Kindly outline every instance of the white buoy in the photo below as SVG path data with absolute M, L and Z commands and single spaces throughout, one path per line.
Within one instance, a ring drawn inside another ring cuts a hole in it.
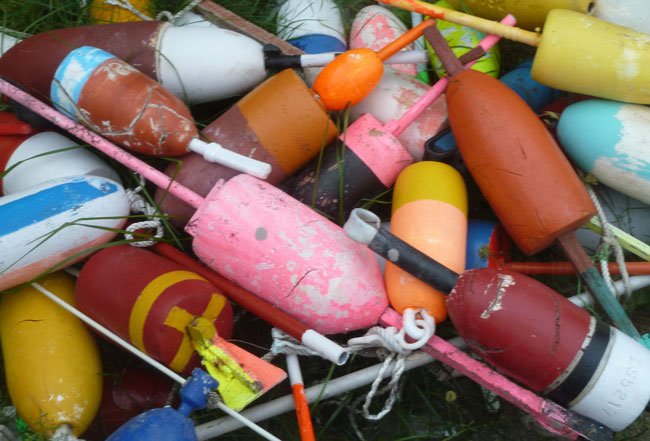
M 592 12 L 594 16 L 603 20 L 641 32 L 650 33 L 650 2 L 647 0 L 599 0 L 593 3 L 596 3 Z
M 114 181 L 98 177 L 85 176 L 55 179 L 11 195 L 0 198 L 0 279 L 0 290 L 8 289 L 30 280 L 57 264 L 67 266 L 85 257 L 81 252 L 111 241 L 125 222 L 130 210 L 130 205 L 122 186 Z
M 0 167 L 0 173 L 14 167 L 2 179 L 2 191 L 4 195 L 13 194 L 55 178 L 60 178 L 68 176 L 83 176 L 87 175 L 107 178 L 119 183 L 120 179 L 118 175 L 107 163 L 91 152 L 74 141 L 58 133 L 47 131 L 24 137 L 12 137 L 8 144 L 0 139 L 1 152 L 0 157 L 7 155 L 8 159 L 4 168 Z

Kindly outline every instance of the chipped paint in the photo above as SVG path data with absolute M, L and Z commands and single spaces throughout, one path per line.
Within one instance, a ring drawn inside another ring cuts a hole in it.
M 495 297 L 490 303 L 488 307 L 483 312 L 479 317 L 483 319 L 488 319 L 492 313 L 498 311 L 502 309 L 502 301 L 506 293 L 506 290 L 511 286 L 515 285 L 515 281 L 511 276 L 503 274 L 499 274 L 498 277 L 497 288 L 497 292 Z

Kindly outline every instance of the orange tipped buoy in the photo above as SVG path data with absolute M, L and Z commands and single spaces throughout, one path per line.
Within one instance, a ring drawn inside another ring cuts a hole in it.
M 414 41 L 422 34 L 422 30 L 435 24 L 435 20 L 430 19 L 410 30 L 377 52 L 367 48 L 353 49 L 338 56 L 323 69 L 314 82 L 314 89 L 319 95 L 324 105 L 331 110 L 341 110 L 350 105 L 355 105 L 368 95 L 378 84 L 383 74 L 383 61 L 387 59 L 401 49 Z
M 452 167 L 444 163 L 429 161 L 423 161 L 409 166 L 402 171 L 396 181 L 394 191 L 390 231 L 419 250 L 457 272 L 462 272 L 465 267 L 465 256 L 467 229 L 467 198 L 465 186 L 461 175 Z M 442 322 L 447 316 L 444 294 L 391 263 L 387 261 L 385 273 L 387 292 L 392 306 L 401 313 L 408 308 L 424 308 L 434 316 L 436 323 Z

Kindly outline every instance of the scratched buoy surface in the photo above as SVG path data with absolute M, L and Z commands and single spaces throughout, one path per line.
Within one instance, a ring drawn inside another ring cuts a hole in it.
M 124 61 L 100 49 L 84 46 L 70 52 L 57 69 L 52 82 L 50 96 L 57 109 L 80 122 L 101 135 L 135 152 L 161 156 L 179 156 L 189 152 L 188 143 L 199 134 L 189 110 L 180 99 Z
M 573 168 L 545 127 L 528 105 L 514 92 L 501 82 L 478 71 L 465 70 L 455 76 L 450 83 L 446 94 L 450 121 L 458 146 L 469 171 L 506 229 L 521 250 L 528 254 L 533 254 L 546 248 L 561 234 L 579 228 L 596 212 L 595 208 Z M 500 112 L 494 112 L 494 102 L 499 102 Z
M 76 436 L 80 436 L 92 422 L 98 409 L 102 392 L 102 370 L 99 351 L 95 340 L 83 322 L 46 297 L 34 288 L 30 286 L 15 293 L 3 294 L 0 298 L 0 333 L 7 385 L 12 402 L 21 418 L 37 433 L 53 430 L 63 424 L 71 425 Z M 42 278 L 38 283 L 74 307 L 74 279 L 60 271 Z
M 558 138 L 564 150 L 577 164 L 583 170 L 591 173 L 600 181 L 610 187 L 647 204 L 650 203 L 650 108 L 643 106 L 605 100 L 587 100 L 568 106 L 562 113 L 557 129 Z
M 107 247 L 94 254 L 82 268 L 76 285 L 75 296 L 79 309 L 144 352 L 178 372 L 187 374 L 200 365 L 200 358 L 194 349 L 184 328 L 197 316 L 212 322 L 222 338 L 229 339 L 232 331 L 232 309 L 228 301 L 214 286 L 198 275 L 164 258 L 144 249 L 125 245 Z
M 202 261 L 220 274 L 266 300 L 319 332 L 326 334 L 346 332 L 376 324 L 380 315 L 388 304 L 381 273 L 372 252 L 367 248 L 349 239 L 342 229 L 314 211 L 268 183 L 242 174 L 213 189 L 185 228 L 194 237 L 193 250 Z
M 88 175 L 108 178 L 119 183 L 120 179 L 117 173 L 104 161 L 85 147 L 81 147 L 78 143 L 56 132 L 43 132 L 31 135 L 0 136 L 0 173 L 10 170 L 0 180 L 0 191 L 6 195 L 21 191 L 49 180 L 69 176 L 81 176 Z
M 620 431 L 630 424 L 642 413 L 650 398 L 650 382 L 643 372 L 650 368 L 650 351 L 635 340 L 595 318 L 540 282 L 518 273 L 490 268 L 481 268 L 463 272 L 447 300 L 449 315 L 455 327 L 471 348 L 485 360 L 524 385 L 577 412 L 600 422 L 615 431 Z
M 0 247 L 3 251 L 0 255 L 0 290 L 16 286 L 33 278 L 52 266 L 69 258 L 65 265 L 70 265 L 88 255 L 73 256 L 78 253 L 111 241 L 118 232 L 109 230 L 121 228 L 130 212 L 129 202 L 121 185 L 105 178 L 88 176 L 61 178 L 0 198 Z

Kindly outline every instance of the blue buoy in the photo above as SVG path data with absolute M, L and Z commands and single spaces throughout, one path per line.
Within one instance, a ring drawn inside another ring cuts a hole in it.
M 110 436 L 106 441 L 198 441 L 194 425 L 189 416 L 192 410 L 206 408 L 206 397 L 209 391 L 218 388 L 218 382 L 201 369 L 194 369 L 190 378 L 180 392 L 181 403 L 177 410 L 168 407 L 149 410 L 131 419 Z

